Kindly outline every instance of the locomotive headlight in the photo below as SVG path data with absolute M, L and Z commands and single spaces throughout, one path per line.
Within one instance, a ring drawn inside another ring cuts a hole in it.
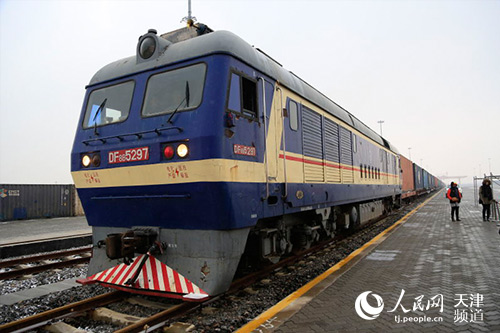
M 136 48 L 136 63 L 138 64 L 156 59 L 164 54 L 168 46 L 172 44 L 171 42 L 157 35 L 157 31 L 154 29 L 149 29 L 147 34 L 140 36 Z
M 182 158 L 186 157 L 188 155 L 189 151 L 188 146 L 185 144 L 180 144 L 177 148 L 177 155 Z
M 89 167 L 91 163 L 91 159 L 89 155 L 84 155 L 82 158 L 82 165 L 85 167 Z
M 156 41 L 154 37 L 150 36 L 149 36 L 145 38 L 140 42 L 139 51 L 140 55 L 143 59 L 147 59 L 151 57 L 154 53 L 156 49 Z

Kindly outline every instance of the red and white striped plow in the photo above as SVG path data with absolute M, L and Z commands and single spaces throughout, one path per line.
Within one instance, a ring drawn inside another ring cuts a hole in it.
M 146 260 L 141 269 L 140 266 L 145 254 L 134 258 L 132 263 L 128 265 L 124 264 L 120 264 L 86 278 L 76 280 L 82 284 L 89 284 L 97 282 L 104 286 L 133 293 L 164 297 L 184 299 L 190 301 L 195 301 L 202 300 L 210 296 L 207 293 L 173 269 L 164 264 L 151 255 Z M 139 268 L 141 270 L 132 284 L 129 283 L 134 277 Z

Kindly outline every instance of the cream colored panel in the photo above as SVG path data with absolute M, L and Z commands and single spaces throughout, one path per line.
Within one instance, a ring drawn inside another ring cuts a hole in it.
M 249 183 L 265 182 L 265 173 L 263 163 L 221 159 L 209 159 L 207 160 L 152 164 L 138 166 L 134 166 L 72 172 L 73 179 L 77 188 L 87 188 L 110 187 L 152 185 L 175 184 L 198 182 L 251 182 Z

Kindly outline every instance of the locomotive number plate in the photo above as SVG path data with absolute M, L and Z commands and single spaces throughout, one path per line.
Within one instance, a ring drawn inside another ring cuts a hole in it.
M 144 161 L 149 159 L 149 147 L 142 147 L 138 148 L 114 151 L 109 152 L 108 157 L 108 164 L 125 163 L 129 162 Z
M 251 156 L 256 156 L 256 148 L 252 146 L 247 146 L 236 144 L 233 145 L 233 150 L 234 154 L 240 155 Z

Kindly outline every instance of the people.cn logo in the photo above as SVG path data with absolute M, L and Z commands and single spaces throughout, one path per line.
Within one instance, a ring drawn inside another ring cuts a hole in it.
M 357 298 L 355 304 L 355 309 L 358 315 L 362 318 L 366 320 L 372 320 L 376 319 L 383 310 L 384 306 L 384 302 L 380 296 L 376 294 L 373 295 L 377 302 L 377 306 L 373 307 L 369 304 L 367 298 L 371 291 L 367 291 L 360 294 Z

